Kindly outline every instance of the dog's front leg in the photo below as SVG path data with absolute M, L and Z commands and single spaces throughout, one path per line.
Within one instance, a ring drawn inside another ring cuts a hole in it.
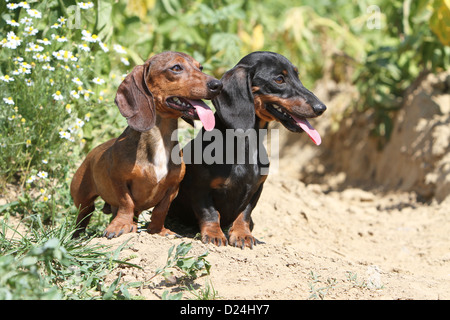
M 220 223 L 220 214 L 215 208 L 212 200 L 210 196 L 204 197 L 198 197 L 193 203 L 193 209 L 197 218 L 199 225 L 201 233 L 202 241 L 204 243 L 212 243 L 218 246 L 227 245 L 228 243 L 227 239 L 221 228 Z
M 154 208 L 152 212 L 151 221 L 147 227 L 148 232 L 151 234 L 158 234 L 163 236 L 172 235 L 176 235 L 176 233 L 164 227 L 164 223 L 171 203 L 176 196 L 178 192 L 178 185 L 175 187 L 169 188 L 164 197 Z
M 251 230 L 253 227 L 253 223 L 251 218 L 251 214 L 258 201 L 262 191 L 263 185 L 262 183 L 259 188 L 253 196 L 250 202 L 244 210 L 239 215 L 234 221 L 229 231 L 229 240 L 230 244 L 236 247 L 241 247 L 243 250 L 245 246 L 250 248 L 259 243 L 263 243 L 258 240 L 252 235 Z
M 108 226 L 105 231 L 103 235 L 109 239 L 120 236 L 125 233 L 137 232 L 137 225 L 133 218 L 135 214 L 134 207 L 134 203 L 129 193 L 124 193 L 123 197 L 119 203 L 120 203 L 114 218 Z M 116 208 L 114 208 L 113 213 L 114 213 Z

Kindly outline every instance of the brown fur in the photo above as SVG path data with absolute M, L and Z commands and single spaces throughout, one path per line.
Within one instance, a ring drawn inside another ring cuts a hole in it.
M 76 206 L 80 211 L 77 220 L 77 234 L 86 228 L 94 208 L 94 201 L 99 195 L 105 202 L 104 213 L 114 213 L 114 218 L 106 229 L 104 235 L 110 238 L 119 236 L 124 233 L 137 231 L 136 221 L 141 211 L 154 207 L 148 232 L 164 235 L 173 233 L 164 227 L 164 221 L 170 204 L 177 194 L 180 182 L 185 174 L 185 163 L 176 164 L 171 161 L 171 152 L 178 142 L 171 140 L 172 132 L 177 129 L 177 118 L 184 115 L 181 111 L 170 107 L 166 100 L 171 97 L 180 97 L 193 100 L 214 98 L 221 90 L 221 82 L 203 73 L 198 62 L 188 55 L 174 52 L 165 52 L 149 58 L 144 65 L 136 66 L 119 87 L 116 97 L 116 102 L 122 115 L 126 117 L 129 125 L 119 137 L 99 145 L 90 152 L 75 174 L 71 184 L 71 194 Z M 183 72 L 174 72 L 171 68 L 176 65 L 182 66 Z

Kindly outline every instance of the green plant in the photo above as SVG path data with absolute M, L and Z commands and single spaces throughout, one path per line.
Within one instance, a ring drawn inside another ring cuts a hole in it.
M 193 295 L 195 300 L 216 300 L 220 298 L 217 291 L 214 288 L 213 284 L 211 280 L 207 281 L 205 281 L 205 285 L 204 288 L 201 288 L 197 290 L 191 285 L 190 284 L 187 290 Z
M 0 109 L 0 146 L 1 150 L 0 165 L 0 174 L 5 182 L 20 180 L 21 184 L 41 184 L 38 188 L 43 188 L 40 179 L 63 180 L 88 141 L 92 140 L 93 123 L 90 121 L 92 116 L 112 103 L 111 99 L 106 99 L 105 76 L 113 76 L 110 65 L 115 61 L 127 61 L 121 46 L 114 46 L 110 50 L 104 40 L 93 32 L 95 22 L 91 19 L 96 13 L 90 9 L 85 10 L 77 26 L 70 25 L 72 17 L 63 15 L 64 8 L 51 1 L 30 4 L 25 2 L 7 4 L 2 17 L 6 23 L 0 29 L 0 90 L 1 94 Z M 91 10 L 92 14 L 87 14 L 87 10 Z
M 161 274 L 165 279 L 171 282 L 175 279 L 174 271 L 177 270 L 183 273 L 183 277 L 190 279 L 195 279 L 200 275 L 208 274 L 211 266 L 207 260 L 205 259 L 208 254 L 208 251 L 198 257 L 192 256 L 186 256 L 192 248 L 192 243 L 188 243 L 182 242 L 177 247 L 173 246 L 169 249 L 168 253 L 168 257 L 165 265 L 159 268 L 155 271 L 155 275 L 151 278 Z
M 101 290 L 102 294 L 102 300 L 139 300 L 142 298 L 139 296 L 132 296 L 128 290 L 129 288 L 140 287 L 142 286 L 142 282 L 120 283 L 121 278 L 123 273 L 119 273 L 119 275 L 117 279 L 113 281 L 113 282 L 107 289 L 102 286 Z
M 357 273 L 355 273 L 348 271 L 347 273 L 346 271 L 347 280 L 352 286 L 353 287 L 363 289 L 367 288 L 368 286 L 367 282 L 363 280 L 359 280 L 358 277 Z
M 383 0 L 375 2 L 380 6 L 381 14 L 384 18 L 383 29 L 373 31 L 378 32 L 378 36 L 371 39 L 367 44 L 367 57 L 361 62 L 354 82 L 359 90 L 361 99 L 356 105 L 357 111 L 373 110 L 372 134 L 378 138 L 380 149 L 390 137 L 393 128 L 392 115 L 400 108 L 404 92 L 418 76 L 422 72 L 437 72 L 448 69 L 450 65 L 450 50 L 449 43 L 444 40 L 448 37 L 449 28 L 445 26 L 445 21 L 450 21 L 450 9 L 447 2 L 439 0 L 401 1 L 388 1 Z
M 96 244 L 89 244 L 90 240 L 73 239 L 74 226 L 72 222 L 66 221 L 55 227 L 44 227 L 39 215 L 28 217 L 32 226 L 26 234 L 22 234 L 10 225 L 3 218 L 0 224 L 0 299 L 96 299 L 106 295 L 106 299 L 111 296 L 111 290 L 102 290 L 103 279 L 110 273 L 117 263 L 127 263 L 117 258 L 125 243 L 113 251 L 109 251 L 108 247 Z M 125 292 L 125 287 L 113 287 L 116 295 Z
M 211 266 L 209 262 L 205 259 L 208 254 L 208 251 L 198 256 L 187 256 L 192 247 L 192 243 L 181 242 L 175 249 L 175 245 L 170 248 L 169 247 L 167 260 L 165 265 L 156 269 L 155 273 L 149 280 L 161 274 L 168 283 L 176 283 L 177 279 L 175 275 L 175 271 L 183 273 L 180 279 L 184 282 L 192 281 L 198 277 L 208 274 Z M 180 291 L 174 294 L 170 294 L 168 290 L 163 291 L 162 300 L 180 300 L 183 296 L 183 291 L 188 291 L 196 295 L 192 286 L 180 287 Z M 217 293 L 214 289 L 210 290 L 208 285 L 204 292 L 197 293 L 198 296 L 206 297 L 207 296 L 216 297 Z
M 337 284 L 337 280 L 334 278 L 327 278 L 325 281 L 321 280 L 321 276 L 316 274 L 312 271 L 310 271 L 310 278 L 311 282 L 309 283 L 311 296 L 310 294 L 309 299 L 318 299 L 323 300 L 331 289 L 334 289 Z

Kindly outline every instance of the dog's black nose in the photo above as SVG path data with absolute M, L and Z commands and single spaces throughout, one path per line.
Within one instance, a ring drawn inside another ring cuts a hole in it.
M 212 93 L 220 93 L 220 92 L 222 89 L 223 85 L 221 81 L 215 79 L 208 82 L 207 85 L 209 89 Z
M 317 116 L 319 116 L 324 113 L 327 108 L 326 107 L 323 103 L 319 102 L 317 103 L 315 103 L 312 108 L 313 108 L 314 112 Z

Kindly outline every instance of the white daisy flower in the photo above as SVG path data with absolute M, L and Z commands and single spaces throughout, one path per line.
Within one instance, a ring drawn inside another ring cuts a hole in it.
M 105 44 L 100 41 L 99 44 L 101 48 L 104 52 L 108 52 L 109 50 L 107 46 L 105 45 L 107 44 Z
M 84 98 L 86 101 L 89 100 L 91 94 L 95 93 L 93 92 L 89 89 L 83 91 L 84 97 Z
M 3 75 L 5 76 L 1 76 L 0 79 L 1 80 L 5 82 L 10 82 L 14 81 L 14 78 L 9 76 L 10 75 Z
M 20 25 L 19 23 L 14 20 L 8 20 L 6 21 L 8 25 L 14 26 L 16 27 Z
M 82 36 L 82 40 L 93 43 L 98 42 L 100 40 L 96 34 L 92 34 L 92 33 L 86 30 L 83 30 L 82 32 L 83 38 Z
M 39 30 L 34 28 L 33 26 L 29 26 L 25 28 L 23 34 L 25 34 L 23 35 L 27 37 L 29 36 L 33 36 L 37 34 Z
M 42 44 L 45 45 L 50 45 L 51 43 L 51 41 L 50 41 L 46 38 L 42 39 L 38 39 L 37 42 Z
M 45 54 L 42 54 L 38 53 L 34 55 L 33 54 L 33 59 L 38 60 L 40 62 L 48 62 L 50 61 L 50 57 Z M 47 70 L 49 66 L 48 64 L 42 67 L 45 70 Z M 54 68 L 53 69 L 54 71 Z
M 78 92 L 74 90 L 73 90 L 70 92 L 70 96 L 76 99 L 80 98 L 80 96 Z
M 78 118 L 76 120 L 76 126 L 80 127 L 81 129 L 84 125 L 86 123 L 82 120 Z
M 40 12 L 34 9 L 28 9 L 27 12 L 30 16 L 35 18 L 40 19 L 42 16 Z
M 51 26 L 51 28 L 56 29 L 57 29 L 61 27 L 61 24 L 55 23 Z
M 105 83 L 105 82 L 104 80 L 97 77 L 93 79 L 92 82 L 93 82 L 100 85 Z
M 52 54 L 55 58 L 59 60 L 63 60 L 66 62 L 68 62 L 68 60 L 75 61 L 79 60 L 74 56 L 72 52 L 65 50 L 60 50 L 56 52 L 53 52 Z
M 15 49 L 19 46 L 21 45 L 22 41 L 13 31 L 9 31 L 7 35 L 7 42 L 3 45 L 6 47 L 11 49 Z
M 24 50 L 27 52 L 40 52 L 44 50 L 45 49 L 41 46 L 35 44 L 31 42 L 32 43 L 28 43 L 28 47 Z
M 26 62 L 21 62 L 20 64 L 21 68 L 30 69 L 32 68 L 31 64 L 30 64 Z
M 62 17 L 59 17 L 57 21 L 62 25 L 64 25 L 66 22 L 66 18 Z
M 22 68 L 19 68 L 19 73 L 27 74 L 31 74 L 31 70 L 24 67 L 20 67 Z
M 53 98 L 56 100 L 62 100 L 63 98 L 63 96 L 62 96 L 60 91 L 55 92 L 57 93 L 52 94 Z
M 37 177 L 41 178 L 45 178 L 44 179 L 48 177 L 48 173 L 44 171 L 40 171 L 37 173 Z
M 55 39 L 59 42 L 67 42 L 68 41 L 66 37 L 64 36 L 60 36 L 62 37 L 58 37 Z
M 55 69 L 55 67 L 53 67 L 48 64 L 46 65 L 45 65 L 41 68 L 44 70 L 54 71 Z M 50 61 L 48 60 L 43 60 L 46 61 Z M 52 82 L 51 85 L 53 85 Z
M 30 79 L 25 79 L 25 81 L 26 85 L 30 87 L 34 85 L 34 82 Z
M 78 46 L 81 50 L 86 52 L 90 52 L 90 50 L 89 46 L 85 43 L 83 44 L 79 44 Z
M 127 66 L 130 65 L 130 64 L 127 58 L 123 57 L 120 59 L 123 64 Z
M 81 32 L 84 37 L 90 37 L 92 35 L 90 31 L 86 30 L 82 30 L 82 32 Z
M 29 177 L 28 178 L 26 181 L 26 183 L 31 183 L 35 181 L 36 180 L 36 176 L 34 175 L 33 175 Z
M 30 9 L 30 7 L 28 3 L 26 2 L 20 2 L 18 5 L 23 8 L 26 9 Z
M 19 7 L 19 4 L 15 3 L 10 3 L 12 4 L 7 4 L 7 8 L 11 10 L 14 10 Z
M 82 9 L 85 9 L 86 10 L 94 7 L 94 4 L 91 2 L 80 2 L 79 4 L 78 2 L 78 6 Z
M 26 36 L 33 36 L 37 34 L 39 30 L 33 27 L 33 26 L 29 26 L 25 28 L 23 34 Z
M 78 85 L 81 86 L 83 84 L 81 80 L 77 77 L 78 78 L 73 78 L 72 81 Z
M 120 45 L 116 44 L 115 43 L 113 47 L 114 49 L 117 53 L 125 54 L 127 53 L 124 47 Z
M 27 25 L 31 25 L 33 22 L 31 18 L 29 17 L 25 17 L 21 19 L 20 22 L 22 24 Z
M 59 133 L 60 137 L 65 139 L 69 140 L 71 139 L 71 135 L 70 132 L 64 131 L 60 131 Z
M 3 98 L 3 100 L 6 104 L 13 105 L 15 104 L 12 98 L 13 97 L 9 97 L 7 98 Z

